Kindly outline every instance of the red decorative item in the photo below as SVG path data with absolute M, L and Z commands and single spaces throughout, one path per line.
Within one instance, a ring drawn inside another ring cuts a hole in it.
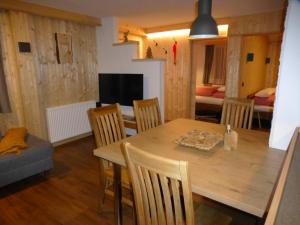
M 173 52 L 174 65 L 176 65 L 177 50 L 177 41 L 174 42 L 176 43 L 174 43 L 172 48 Z

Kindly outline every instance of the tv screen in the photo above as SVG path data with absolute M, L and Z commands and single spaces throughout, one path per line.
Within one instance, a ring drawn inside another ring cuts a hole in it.
M 100 73 L 99 76 L 99 86 L 100 102 L 105 104 L 109 104 L 118 103 L 125 106 L 133 106 L 133 100 L 138 100 L 143 99 L 143 74 L 116 74 Z

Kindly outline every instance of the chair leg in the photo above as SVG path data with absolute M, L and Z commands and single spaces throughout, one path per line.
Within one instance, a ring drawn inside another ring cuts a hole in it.
M 132 196 L 133 204 L 133 208 L 132 206 L 133 214 L 133 225 L 137 225 L 137 220 L 136 207 L 134 197 L 132 193 L 133 198 Z
M 262 128 L 261 123 L 260 113 L 258 111 L 257 113 L 259 126 L 260 130 Z
M 98 196 L 99 194 L 98 198 L 99 204 L 98 208 L 99 206 L 99 212 L 101 212 L 103 208 L 105 196 L 106 182 L 105 176 L 103 163 L 101 159 L 99 161 L 99 191 Z

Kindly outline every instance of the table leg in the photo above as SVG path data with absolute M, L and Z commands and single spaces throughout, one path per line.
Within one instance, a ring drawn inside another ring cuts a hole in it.
M 114 200 L 115 206 L 114 204 L 115 212 L 114 211 L 115 218 L 115 224 L 118 225 L 122 225 L 122 197 L 121 174 L 121 166 L 117 164 L 113 164 L 114 174 Z

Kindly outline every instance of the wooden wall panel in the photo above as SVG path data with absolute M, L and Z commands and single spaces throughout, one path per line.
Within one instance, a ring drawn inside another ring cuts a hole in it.
M 73 12 L 45 6 L 38 4 L 37 4 L 26 2 L 22 0 L 1 0 L 0 3 L 0 8 L 2 9 L 18 11 L 29 13 L 34 15 L 45 16 L 52 18 L 54 18 L 64 20 L 73 21 L 73 22 L 96 26 L 101 25 L 101 23 L 100 19 L 93 17 L 88 16 Z
M 250 36 L 244 36 L 242 43 L 243 43 L 240 63 L 239 88 L 239 97 L 245 98 L 251 94 L 255 93 L 255 92 L 259 91 L 265 87 L 266 75 L 266 70 L 267 68 L 265 62 L 267 56 L 268 48 L 268 39 L 266 35 L 252 35 Z M 250 52 L 254 54 L 253 61 L 247 63 L 247 54 Z
M 43 99 L 45 107 L 49 107 L 94 99 L 97 99 L 98 93 L 98 88 L 96 68 L 97 63 L 96 56 L 96 50 L 95 46 L 96 40 L 95 28 L 74 23 L 58 20 L 53 20 L 48 18 L 36 17 L 35 22 L 35 29 L 37 38 L 36 43 L 39 50 L 40 71 L 39 84 L 42 96 L 47 96 Z M 55 32 L 70 34 L 72 36 L 73 62 L 72 64 L 57 64 L 54 35 Z
M 165 120 L 171 120 L 182 117 L 190 117 L 190 102 L 191 80 L 191 53 L 190 40 L 186 37 L 177 37 L 175 38 L 178 43 L 177 48 L 177 57 L 176 66 L 174 63 L 172 49 L 174 42 L 173 38 L 165 37 L 167 38 L 156 38 L 154 43 L 153 39 L 145 39 L 144 46 L 144 53 L 149 45 L 151 47 L 154 58 L 166 58 L 165 69 Z M 157 42 L 159 46 L 155 46 L 155 42 Z M 166 55 L 164 49 L 168 50 Z
M 268 33 L 278 33 L 282 31 L 283 29 L 283 11 L 274 11 L 276 12 L 258 14 L 236 17 L 232 18 L 230 22 L 229 30 L 228 32 L 230 36 L 237 35 L 248 35 Z
M 238 86 L 239 84 L 239 76 L 240 62 L 241 54 L 242 36 L 231 36 L 233 37 L 228 37 L 227 54 L 227 65 L 226 72 L 227 70 L 226 79 L 226 96 L 229 97 L 234 97 L 238 96 L 239 92 Z
M 9 98 L 11 103 L 12 113 L 5 113 L 7 114 L 0 113 L 0 131 L 2 134 L 10 127 L 19 126 L 24 125 L 24 121 L 22 97 L 20 91 L 19 72 L 17 66 L 17 62 L 15 50 L 15 44 L 12 37 L 12 31 L 10 25 L 9 27 L 10 22 L 8 14 L 0 12 L 0 37 L 2 49 L 3 63 L 4 70 L 9 94 Z
M 45 108 L 77 102 L 98 99 L 98 83 L 96 67 L 97 63 L 96 56 L 96 30 L 94 26 L 79 24 L 72 22 L 44 17 L 36 16 L 25 13 L 13 11 L 8 12 L 2 12 L 0 16 L 8 18 L 4 35 L 7 41 L 13 42 L 13 48 L 7 50 L 7 54 L 10 58 L 8 65 L 8 70 L 13 70 L 13 61 L 12 56 L 16 55 L 16 67 L 18 70 L 14 73 L 7 71 L 7 80 L 15 79 L 17 84 L 13 85 L 10 81 L 9 88 L 9 92 L 10 96 L 21 96 L 21 100 L 17 101 L 12 101 L 13 108 L 23 111 L 24 122 L 22 123 L 21 113 L 14 109 L 11 115 L 0 115 L 0 124 L 2 131 L 13 126 L 25 125 L 30 132 L 40 137 L 47 138 L 45 115 Z M 55 32 L 71 34 L 72 38 L 73 64 L 58 64 L 56 57 L 56 49 L 54 36 Z M 28 41 L 31 45 L 31 53 L 19 53 L 17 47 L 18 41 Z M 10 28 L 12 31 L 12 37 L 7 33 Z M 10 122 L 3 117 L 10 117 Z
M 13 25 L 12 30 L 13 35 L 13 39 L 15 43 L 22 42 L 27 42 L 31 43 L 31 53 L 17 53 L 16 55 L 19 72 L 20 82 L 20 89 L 22 96 L 25 125 L 28 130 L 34 134 L 38 134 L 42 137 L 46 137 L 46 129 L 43 118 L 43 110 L 40 104 L 41 100 L 39 98 L 38 91 L 38 81 L 37 81 L 39 72 L 38 63 L 38 53 L 35 44 L 34 46 L 35 39 L 33 21 L 32 17 L 28 14 L 17 12 L 10 11 L 9 14 L 10 20 Z

